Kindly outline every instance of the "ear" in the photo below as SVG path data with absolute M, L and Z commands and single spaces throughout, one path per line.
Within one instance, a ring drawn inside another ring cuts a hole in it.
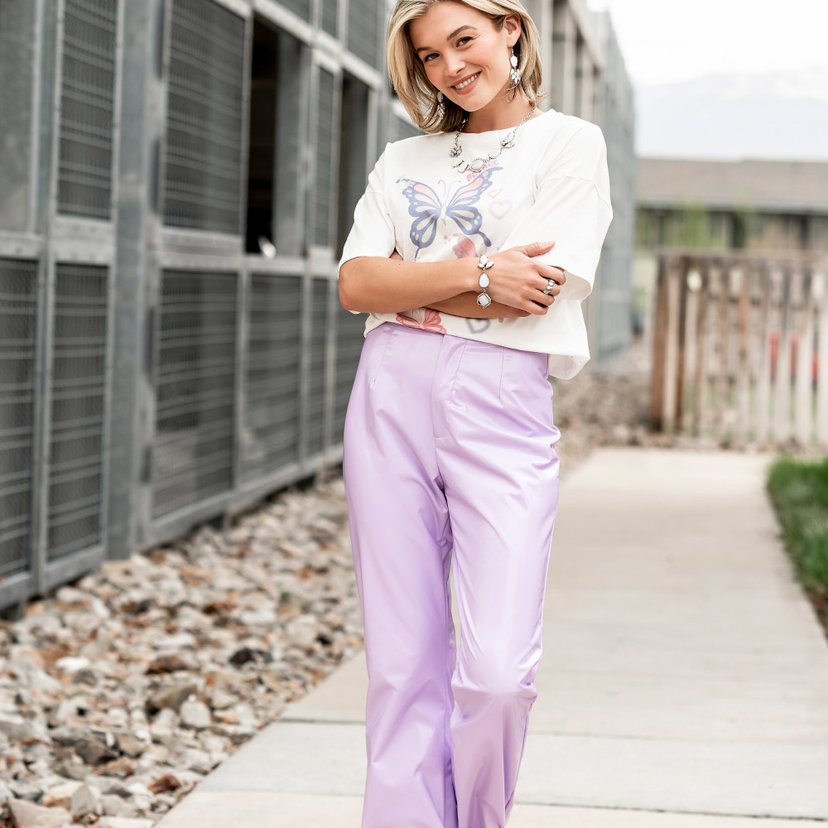
M 518 40 L 522 32 L 521 20 L 518 14 L 509 14 L 504 21 L 504 28 L 507 33 L 507 44 L 512 48 Z

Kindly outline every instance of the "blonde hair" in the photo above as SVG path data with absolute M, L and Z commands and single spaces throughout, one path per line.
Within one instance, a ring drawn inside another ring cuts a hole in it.
M 417 56 L 410 38 L 408 24 L 426 12 L 429 7 L 444 0 L 398 0 L 390 17 L 387 29 L 387 62 L 390 79 L 393 87 L 414 124 L 427 133 L 437 133 L 459 129 L 467 112 L 444 96 L 445 115 L 438 118 L 438 103 L 435 89 L 428 79 L 422 62 Z M 519 85 L 512 88 L 512 101 L 518 88 L 522 89 L 529 101 L 536 105 L 545 95 L 539 91 L 542 81 L 542 71 L 540 57 L 540 37 L 536 25 L 520 0 L 457 0 L 485 14 L 491 19 L 496 29 L 501 30 L 508 15 L 517 15 L 521 22 L 521 33 L 513 48 L 518 60 L 518 68 L 522 73 Z

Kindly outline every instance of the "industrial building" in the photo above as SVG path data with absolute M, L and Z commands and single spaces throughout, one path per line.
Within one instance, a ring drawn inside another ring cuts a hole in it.
M 362 343 L 363 318 L 339 306 L 335 267 L 369 171 L 383 144 L 415 133 L 386 80 L 383 44 L 388 6 L 375 0 L 0 0 L 0 510 L 0 607 L 11 607 L 91 570 L 106 558 L 122 558 L 232 511 L 340 460 L 344 414 Z M 552 107 L 600 123 L 609 147 L 615 217 L 593 296 L 585 304 L 596 363 L 624 349 L 628 343 L 634 206 L 633 113 L 631 88 L 608 16 L 589 13 L 579 0 L 538 0 L 527 4 L 543 34 L 545 85 Z

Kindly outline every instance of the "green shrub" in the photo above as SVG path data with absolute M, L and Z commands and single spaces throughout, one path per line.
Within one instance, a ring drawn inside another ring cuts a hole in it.
M 807 462 L 784 456 L 773 463 L 768 474 L 768 490 L 779 520 L 788 550 L 804 583 L 824 596 L 828 596 L 828 457 L 819 462 Z

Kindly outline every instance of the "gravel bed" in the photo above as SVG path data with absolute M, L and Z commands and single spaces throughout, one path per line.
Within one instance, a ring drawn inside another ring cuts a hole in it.
M 110 563 L 46 598 L 30 602 L 22 619 L 0 623 L 0 826 L 98 825 L 102 828 L 149 828 L 201 779 L 267 723 L 277 718 L 287 702 L 301 698 L 343 661 L 363 647 L 361 618 L 351 560 L 342 475 L 326 472 L 308 491 L 293 486 L 221 532 L 205 527 L 172 544 Z

